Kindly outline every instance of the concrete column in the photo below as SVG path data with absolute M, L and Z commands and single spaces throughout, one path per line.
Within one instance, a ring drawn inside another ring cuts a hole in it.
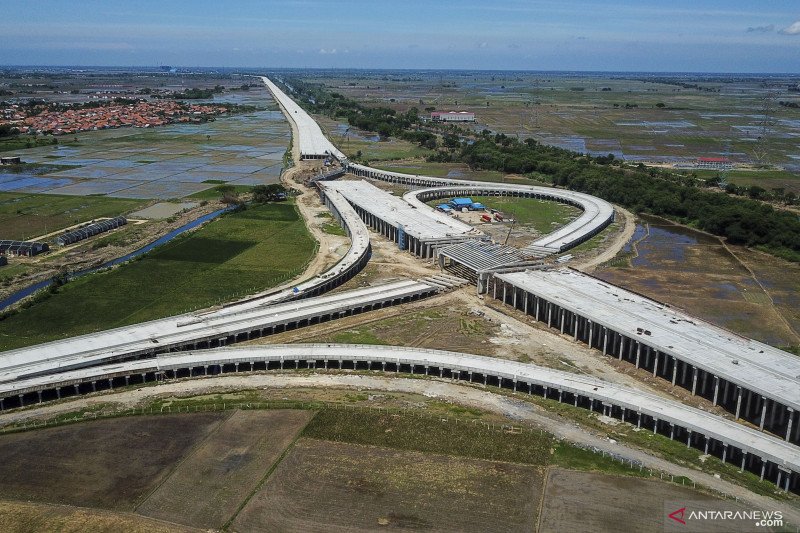
M 660 353 L 656 350 L 655 357 L 655 363 L 653 366 L 653 376 L 655 377 L 657 374 L 659 361 L 659 357 Z
M 728 444 L 723 443 L 723 449 L 722 462 L 725 463 L 726 461 L 727 456 Z
M 678 360 L 675 358 L 673 358 L 674 361 L 672 379 L 672 384 L 674 387 L 676 383 L 678 364 Z
M 708 375 L 709 375 L 707 371 L 702 371 L 703 375 L 700 391 L 701 394 L 705 394 L 706 390 Z
M 553 304 L 548 302 L 547 307 L 548 308 L 547 321 L 548 327 L 552 327 L 552 316 Z
M 578 317 L 577 315 L 573 315 L 574 335 L 574 340 L 577 340 L 578 338 L 579 327 L 578 326 Z
M 642 414 L 641 412 L 638 412 L 638 415 L 637 428 L 641 428 Z
M 642 345 L 641 343 L 637 341 L 636 344 L 637 346 L 636 351 L 635 368 L 639 369 L 641 351 Z
M 766 398 L 762 396 L 762 400 L 763 404 L 761 417 L 759 427 L 761 431 L 763 431 L 765 423 L 766 418 L 767 406 L 767 400 Z
M 737 421 L 740 417 L 740 411 L 742 399 L 742 388 L 739 386 L 736 387 L 737 391 L 737 398 L 736 405 L 735 418 Z
M 654 423 L 653 434 L 657 434 L 658 420 L 657 418 L 654 418 Z
M 670 423 L 670 439 L 673 440 L 674 440 L 674 433 L 675 427 L 673 423 Z
M 765 474 L 766 466 L 766 462 L 762 457 L 762 466 L 760 475 L 760 479 L 763 481 Z
M 710 439 L 707 435 L 705 438 L 706 439 L 705 441 L 704 454 L 707 455 L 708 455 L 709 451 Z
M 698 371 L 697 367 L 693 367 L 692 378 L 692 396 L 696 395 L 697 381 L 698 375 Z
M 562 335 L 564 333 L 565 323 L 565 318 L 566 310 L 563 308 L 561 308 L 560 315 L 560 331 Z
M 746 462 L 747 452 L 745 451 L 743 451 L 742 455 L 742 459 L 740 468 L 740 472 L 743 472 L 745 468 L 745 460 Z
M 604 327 L 603 330 L 603 355 L 607 355 L 608 334 L 608 329 Z
M 786 433 L 785 438 L 786 441 L 789 441 L 790 438 L 793 421 L 794 410 L 791 408 L 787 408 L 788 414 L 788 421 Z
M 691 446 L 692 431 L 690 430 L 688 430 L 687 443 L 687 448 L 690 448 Z
M 713 404 L 715 407 L 717 404 L 718 395 L 719 389 L 719 378 L 718 376 L 714 376 L 713 381 L 714 385 Z
M 620 345 L 618 357 L 619 360 L 622 360 L 624 355 L 625 350 L 625 346 L 627 338 L 627 337 L 621 335 L 620 338 Z
M 594 325 L 592 321 L 589 321 L 588 325 L 589 329 L 588 338 L 588 344 L 589 348 L 593 348 L 593 339 Z

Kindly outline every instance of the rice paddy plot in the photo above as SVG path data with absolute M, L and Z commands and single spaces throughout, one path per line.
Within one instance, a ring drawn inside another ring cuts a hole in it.
M 142 205 L 142 201 L 136 201 L 94 196 L 84 198 L 71 196 L 42 195 L 0 192 L 0 237 L 7 239 L 26 239 L 61 229 L 75 224 L 89 221 L 99 217 L 110 217 L 122 215 Z
M 257 205 L 242 212 L 225 215 L 187 236 L 178 238 L 142 257 L 111 271 L 86 276 L 65 285 L 58 293 L 31 307 L 0 321 L 0 350 L 13 348 L 149 320 L 215 304 L 246 292 L 263 290 L 298 275 L 314 254 L 315 244 L 292 203 Z

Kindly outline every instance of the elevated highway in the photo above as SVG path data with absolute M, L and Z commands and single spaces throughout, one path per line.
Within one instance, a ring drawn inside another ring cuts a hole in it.
M 19 406 L 138 383 L 239 372 L 303 369 L 366 370 L 394 373 L 418 374 L 500 387 L 527 394 L 534 394 L 613 417 L 679 441 L 774 482 L 784 490 L 797 490 L 800 483 L 800 448 L 772 436 L 671 400 L 583 375 L 563 372 L 530 364 L 468 354 L 424 349 L 378 346 L 322 344 L 298 344 L 217 349 L 159 355 L 152 359 L 123 362 L 67 371 L 52 375 L 28 377 L 9 383 L 0 383 L 0 395 L 7 406 Z
M 72 369 L 94 366 L 114 361 L 153 357 L 159 354 L 188 349 L 213 348 L 307 326 L 367 311 L 425 298 L 458 285 L 464 281 L 446 276 L 435 276 L 422 281 L 408 280 L 338 293 L 322 297 L 244 309 L 233 308 L 201 314 L 183 315 L 37 345 L 32 347 L 3 352 L 0 358 L 0 382 L 10 382 L 32 376 L 57 373 Z

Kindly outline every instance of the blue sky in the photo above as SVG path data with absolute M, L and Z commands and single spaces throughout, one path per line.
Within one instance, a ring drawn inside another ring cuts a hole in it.
M 3 19 L 0 35 L 0 65 L 138 65 L 399 68 L 757 72 L 800 72 L 800 2 L 796 0 L 580 0 L 459 0 L 333 0 L 263 1 L 245 0 L 126 0 L 34 1 L 0 0 Z

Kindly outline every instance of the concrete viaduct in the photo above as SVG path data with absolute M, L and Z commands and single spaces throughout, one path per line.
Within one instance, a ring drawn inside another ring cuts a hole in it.
M 302 369 L 361 370 L 430 376 L 500 387 L 526 394 L 533 394 L 609 416 L 676 440 L 771 481 L 783 490 L 797 492 L 800 487 L 800 449 L 783 440 L 669 399 L 590 377 L 512 361 L 460 353 L 400 347 L 326 344 L 299 344 L 228 348 L 160 355 L 152 359 L 115 363 L 35 377 L 0 384 L 0 396 L 5 407 L 20 407 L 44 401 L 139 383 L 241 372 Z

